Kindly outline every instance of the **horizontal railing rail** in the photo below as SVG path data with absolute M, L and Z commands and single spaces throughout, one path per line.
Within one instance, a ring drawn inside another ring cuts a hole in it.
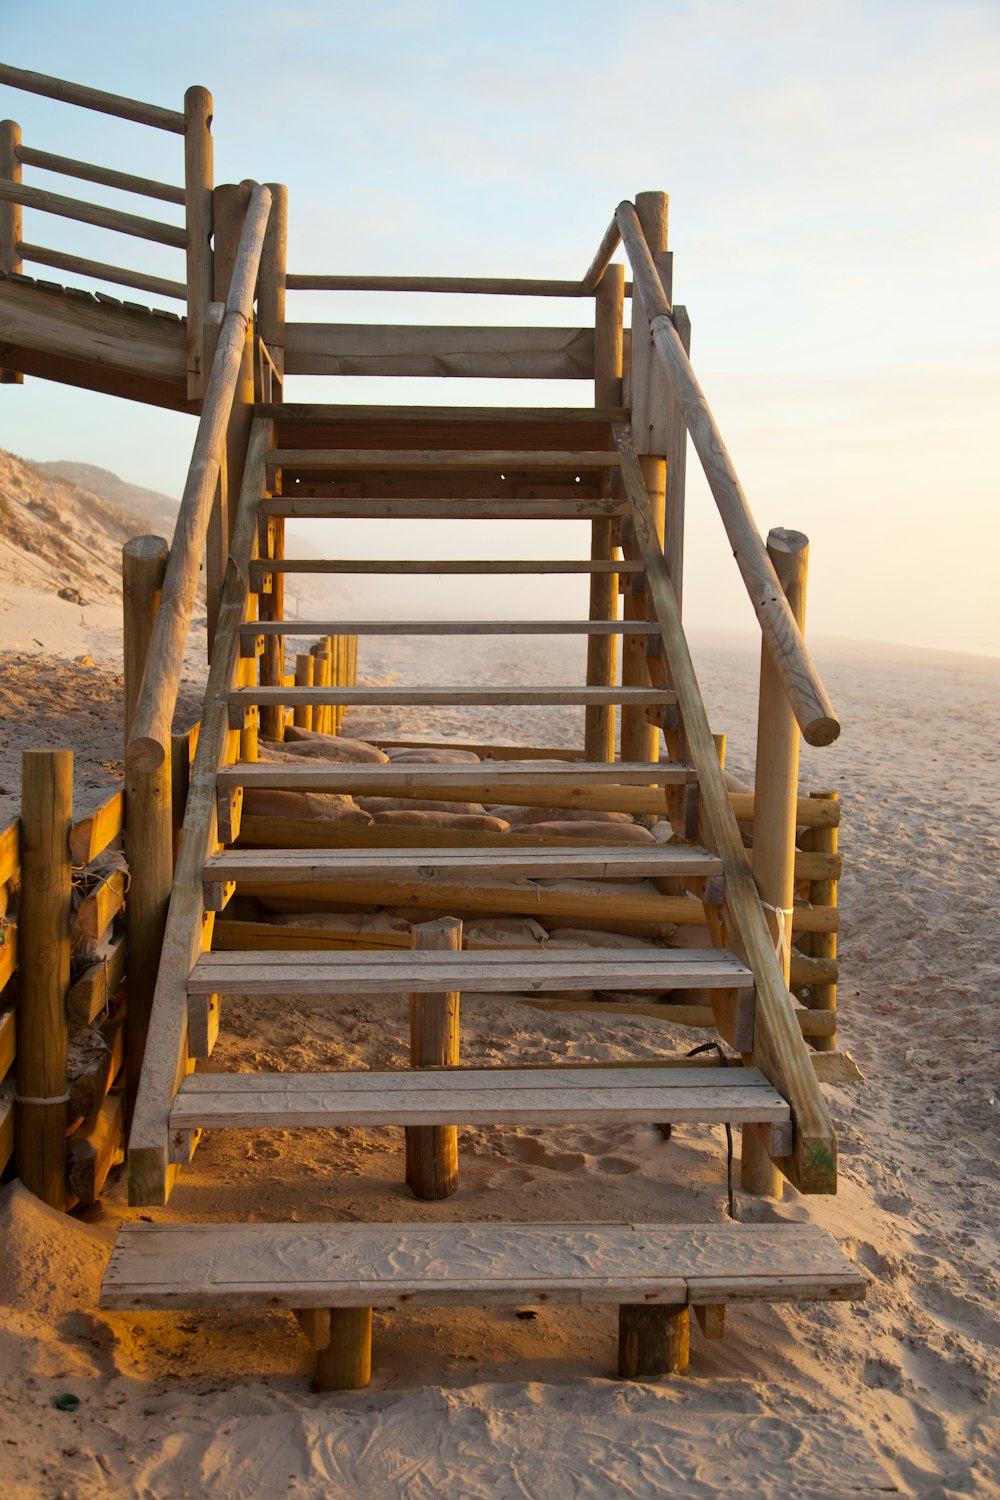
M 35 72 L 0 63 L 0 83 L 25 91 L 181 135 L 185 134 L 185 117 L 183 113 L 99 90 Z
M 383 292 L 396 293 L 471 294 L 509 296 L 574 298 L 592 296 L 597 282 L 568 280 L 497 277 L 365 275 L 330 275 L 289 273 L 286 280 L 287 291 Z M 626 287 L 626 296 L 631 294 L 631 284 Z
M 617 223 L 649 323 L 651 335 L 685 419 L 687 428 L 711 489 L 766 642 L 803 735 L 809 744 L 826 745 L 837 738 L 841 727 L 770 560 L 723 439 L 672 320 L 671 308 L 633 203 L 625 201 L 617 209 Z

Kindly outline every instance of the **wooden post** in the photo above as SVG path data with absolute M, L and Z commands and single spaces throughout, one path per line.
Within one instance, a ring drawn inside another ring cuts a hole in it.
M 332 685 L 332 656 L 327 638 L 315 652 L 314 685 L 327 688 Z M 333 734 L 333 717 L 330 705 L 324 704 L 314 706 L 313 717 L 314 726 L 320 733 Z
M 268 184 L 272 194 L 272 209 L 265 238 L 260 267 L 257 334 L 264 343 L 279 378 L 284 374 L 286 263 L 288 199 L 287 187 L 279 184 Z M 276 389 L 258 392 L 258 399 L 279 402 L 283 399 L 280 383 Z
M 0 272 L 21 274 L 22 262 L 19 248 L 22 238 L 22 206 L 18 203 L 0 200 Z M 17 150 L 21 143 L 21 129 L 13 120 L 2 120 L 0 124 L 0 180 L 20 184 L 22 180 L 22 172 Z M 23 383 L 23 373 L 0 367 L 0 384 Z
M 836 1013 L 836 983 L 811 986 L 807 1005 L 812 1009 Z M 838 827 L 834 825 L 811 829 L 811 848 L 817 852 L 833 854 L 838 853 Z M 835 932 L 812 934 L 811 957 L 835 961 L 837 954 L 837 937 Z M 810 892 L 812 904 L 835 907 L 837 903 L 837 880 L 812 881 Z M 834 1031 L 828 1035 L 812 1037 L 812 1046 L 819 1051 L 832 1051 L 836 1049 L 836 1036 Z M 838 801 L 838 793 L 834 791 L 812 791 L 809 798 L 825 801 Z
M 315 657 L 309 653 L 300 653 L 296 655 L 295 680 L 296 687 L 311 687 L 314 683 Z M 313 726 L 314 708 L 310 705 L 296 705 L 293 712 L 293 722 L 295 727 L 311 730 Z
M 205 360 L 205 323 L 208 306 L 212 298 L 213 267 L 212 234 L 213 145 L 211 133 L 213 106 L 211 93 L 199 86 L 192 86 L 185 94 L 185 215 L 187 238 L 187 298 L 188 400 L 197 401 L 205 396 L 208 373 Z
M 752 867 L 786 986 L 790 980 L 792 915 L 800 732 L 769 649 L 762 643 L 755 780 Z M 802 533 L 776 528 L 769 533 L 767 549 L 800 630 L 804 630 L 809 541 Z M 768 1156 L 755 1132 L 745 1126 L 742 1133 L 741 1184 L 747 1192 L 781 1198 L 782 1178 Z
M 660 730 L 647 721 L 645 709 L 640 706 L 624 706 L 621 715 L 621 757 L 623 761 L 640 761 L 655 762 L 659 760 Z M 664 459 L 649 455 L 639 458 L 660 545 L 663 539 L 666 467 Z M 646 687 L 651 684 L 645 652 L 649 637 L 625 635 L 622 644 L 622 685 Z M 648 619 L 650 604 L 645 593 L 629 592 L 625 597 L 624 615 L 626 619 Z
M 127 748 L 135 707 L 138 699 L 150 639 L 166 568 L 169 550 L 166 540 L 160 537 L 148 535 L 130 539 L 122 549 L 123 630 L 124 666 L 124 743 Z
M 406 1182 L 416 1197 L 426 1200 L 437 1200 L 451 1195 L 458 1186 L 457 1126 L 452 1125 L 406 1126 Z M 459 1059 L 459 992 L 413 993 L 409 996 L 411 1041 L 410 1046 L 410 1067 L 435 1066 L 457 1066 Z M 418 925 L 412 928 L 412 948 L 421 951 L 460 951 L 462 944 L 462 921 L 447 917 Z
M 21 869 L 21 902 L 18 931 L 20 990 L 16 1008 L 17 1093 L 15 1097 L 15 1156 L 17 1173 L 24 1185 L 44 1202 L 60 1210 L 66 1207 L 66 1165 L 68 1020 L 66 1002 L 70 973 L 71 867 L 69 837 L 72 820 L 73 755 L 71 751 L 25 751 L 22 756 Z
M 624 266 L 610 265 L 597 287 L 595 303 L 595 403 L 598 408 L 617 407 L 622 404 L 624 275 Z M 615 757 L 615 705 L 593 705 L 585 709 L 585 760 L 611 762 Z M 612 686 L 616 676 L 617 638 L 611 634 L 588 637 L 587 684 L 593 686 Z M 610 573 L 591 574 L 589 617 L 593 620 L 613 620 L 617 618 L 618 596 L 618 576 Z M 592 524 L 592 560 L 612 559 L 617 553 L 615 523 L 610 520 L 594 520 Z
M 624 1304 L 619 1307 L 619 1346 L 618 1377 L 626 1379 L 656 1377 L 666 1373 L 682 1373 L 687 1369 L 689 1360 L 689 1309 L 687 1305 Z
M 318 1391 L 350 1390 L 361 1388 L 369 1384 L 371 1373 L 372 1308 L 351 1307 L 329 1309 L 329 1343 L 323 1348 L 316 1351 L 314 1383 Z
M 284 686 L 285 646 L 284 636 L 268 633 L 264 637 L 264 650 L 260 662 L 260 685 L 265 686 Z M 271 575 L 271 590 L 258 596 L 258 614 L 261 621 L 280 621 L 284 616 L 284 572 L 274 571 Z M 261 556 L 276 559 L 284 558 L 284 517 L 261 517 L 259 539 Z M 260 732 L 265 738 L 280 741 L 284 739 L 285 710 L 281 704 L 267 704 L 262 706 Z

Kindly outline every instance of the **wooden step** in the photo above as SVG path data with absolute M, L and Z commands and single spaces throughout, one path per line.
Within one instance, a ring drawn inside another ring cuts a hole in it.
M 642 563 L 602 559 L 551 559 L 467 560 L 445 559 L 428 560 L 394 559 L 304 559 L 287 558 L 279 560 L 255 559 L 251 564 L 252 587 L 258 588 L 261 575 L 275 572 L 287 574 L 388 574 L 440 576 L 479 575 L 617 574 L 632 575 L 642 572 Z
M 430 495 L 422 498 L 402 495 L 363 495 L 311 494 L 304 491 L 262 499 L 259 509 L 262 515 L 306 519 L 441 519 L 464 520 L 500 519 L 511 520 L 563 520 L 612 519 L 628 514 L 627 501 L 583 495 L 570 497 L 538 495 Z
M 409 1125 L 540 1125 L 566 1123 L 751 1123 L 771 1127 L 771 1153 L 780 1157 L 791 1151 L 791 1123 L 788 1105 L 759 1069 L 539 1068 L 461 1068 L 301 1073 L 196 1073 L 184 1078 L 170 1111 L 169 1129 L 182 1132 L 200 1128 L 270 1128 Z
M 495 846 L 483 850 L 438 848 L 396 850 L 386 849 L 228 849 L 207 860 L 204 877 L 208 885 L 232 881 L 272 886 L 325 880 L 433 880 L 456 881 L 479 879 L 502 880 L 526 879 L 543 880 L 583 879 L 588 881 L 659 877 L 706 876 L 722 874 L 721 859 L 697 846 L 623 843 L 583 847 L 556 844 L 535 848 Z
M 573 706 L 618 704 L 664 708 L 676 704 L 676 695 L 670 690 L 634 687 L 530 687 L 518 686 L 476 687 L 443 685 L 401 687 L 365 686 L 321 688 L 313 687 L 251 687 L 229 691 L 231 728 L 242 727 L 241 713 L 245 706 L 274 704 L 292 708 L 298 706 L 332 704 L 349 707 L 382 705 L 459 706 L 504 706 L 508 705 Z
M 404 762 L 373 765 L 334 763 L 303 757 L 302 764 L 255 762 L 241 762 L 221 768 L 217 774 L 218 786 L 384 794 L 387 787 L 412 789 L 431 788 L 463 789 L 489 785 L 498 800 L 514 801 L 527 790 L 550 789 L 553 795 L 603 787 L 658 787 L 694 784 L 698 776 L 693 767 L 667 762 L 639 763 L 569 761 L 557 766 L 507 760 L 475 764 L 443 765 Z
M 261 635 L 303 636 L 358 635 L 402 636 L 415 635 L 444 636 L 495 635 L 612 635 L 619 634 L 659 636 L 659 627 L 655 622 L 638 620 L 422 620 L 317 620 L 286 619 L 274 621 L 250 621 L 241 626 L 241 639 L 252 640 Z
M 753 974 L 738 958 L 725 950 L 681 949 L 552 949 L 531 950 L 485 950 L 442 952 L 397 950 L 372 952 L 295 950 L 282 952 L 230 951 L 203 953 L 197 960 L 186 985 L 189 995 L 259 994 L 317 998 L 337 993 L 374 994 L 408 992 L 545 993 L 580 988 L 661 993 L 680 988 L 745 990 L 754 987 Z
M 621 459 L 616 449 L 596 450 L 442 448 L 438 449 L 366 448 L 277 448 L 269 452 L 266 464 L 269 476 L 280 470 L 313 472 L 375 470 L 417 470 L 428 472 L 459 470 L 484 470 L 501 474 L 508 470 L 567 470 L 575 474 L 618 469 Z
M 470 1304 L 495 1307 L 536 1303 L 718 1305 L 734 1302 L 864 1298 L 865 1282 L 825 1229 L 809 1224 L 638 1225 L 605 1223 L 554 1224 L 300 1223 L 293 1224 L 135 1223 L 122 1226 L 102 1283 L 101 1306 L 108 1309 L 328 1308 L 358 1306 L 384 1308 Z

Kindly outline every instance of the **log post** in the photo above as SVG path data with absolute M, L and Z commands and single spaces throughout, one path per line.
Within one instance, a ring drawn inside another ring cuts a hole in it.
M 316 658 L 310 653 L 300 653 L 296 655 L 295 676 L 295 687 L 313 687 Z M 295 727 L 309 730 L 313 728 L 314 708 L 308 704 L 296 704 L 293 713 L 293 723 Z
M 621 760 L 655 762 L 659 760 L 660 730 L 649 722 L 642 706 L 626 706 L 621 711 Z M 663 535 L 666 474 L 665 460 L 648 454 L 639 459 L 659 542 L 662 547 Z M 646 655 L 648 637 L 624 635 L 622 645 L 622 684 L 630 686 L 649 687 L 650 679 Z M 632 588 L 625 596 L 624 616 L 626 620 L 649 618 L 650 603 L 647 595 Z
M 169 549 L 166 539 L 151 535 L 131 538 L 122 549 L 123 632 L 124 668 L 124 743 L 127 748 L 154 621 L 167 564 Z
M 205 323 L 208 306 L 212 298 L 213 266 L 212 237 L 213 230 L 212 195 L 214 169 L 211 129 L 213 102 L 209 90 L 193 85 L 185 94 L 185 216 L 187 236 L 187 328 L 188 370 L 187 393 L 189 401 L 199 401 L 205 396 L 208 374 L 205 356 Z
M 668 1373 L 685 1373 L 689 1360 L 689 1309 L 688 1305 L 622 1304 L 619 1309 L 619 1342 L 618 1375 L 623 1379 L 652 1378 Z
M 836 1013 L 836 983 L 811 986 L 807 1004 L 812 1009 Z M 834 855 L 838 853 L 838 829 L 836 825 L 814 827 L 812 831 L 811 846 L 814 851 Z M 811 943 L 811 957 L 835 962 L 837 954 L 837 932 L 813 933 Z M 812 881 L 810 891 L 811 903 L 834 908 L 837 904 L 837 879 Z M 812 1038 L 812 1045 L 818 1051 L 836 1051 L 836 1033 L 832 1033 Z M 814 791 L 809 794 L 812 799 L 837 802 L 838 794 L 834 791 Z
M 317 1391 L 352 1390 L 362 1388 L 370 1382 L 371 1367 L 372 1309 L 360 1307 L 329 1309 L 329 1341 L 325 1347 L 316 1351 L 314 1382 Z
M 278 378 L 267 383 L 272 388 L 258 392 L 258 399 L 279 402 L 283 399 L 281 382 L 284 373 L 285 315 L 288 191 L 283 184 L 267 184 L 272 194 L 272 207 L 262 253 L 259 282 L 257 334 L 266 347 Z
M 790 980 L 792 920 L 800 732 L 767 644 L 762 642 L 755 777 L 752 866 L 768 926 L 775 945 L 786 986 Z M 809 540 L 801 533 L 775 527 L 768 536 L 767 550 L 800 630 L 804 630 Z M 745 1126 L 742 1133 L 741 1184 L 747 1192 L 781 1198 L 783 1181 L 753 1130 Z
M 330 688 L 332 681 L 332 659 L 327 640 L 322 642 L 315 652 L 314 685 L 323 688 Z M 313 710 L 313 725 L 317 731 L 326 734 L 332 734 L 332 710 L 328 704 L 316 704 Z
M 598 408 L 618 407 L 622 405 L 624 266 L 610 265 L 597 286 L 595 302 L 595 403 Z M 585 760 L 611 762 L 615 759 L 615 705 L 590 705 L 585 710 Z M 591 686 L 612 686 L 616 676 L 617 639 L 613 634 L 589 636 L 587 650 L 587 683 Z M 613 620 L 617 618 L 618 596 L 618 576 L 610 573 L 591 574 L 589 618 L 593 620 Z M 599 519 L 592 522 L 592 560 L 612 559 L 617 553 L 615 522 Z M 605 477 L 605 492 L 609 493 L 610 479 Z
M 126 761 L 124 846 L 130 874 L 125 914 L 127 964 L 126 1055 L 126 1131 L 130 1123 L 139 1082 L 173 877 L 174 829 L 171 756 L 166 756 L 158 767 L 140 770 Z M 169 552 L 162 537 L 138 537 L 123 547 L 123 615 L 125 718 L 125 745 L 129 742 Z
M 451 1195 L 458 1186 L 457 1126 L 452 1125 L 406 1126 L 406 1183 L 417 1198 L 436 1201 Z M 410 1015 L 410 1067 L 457 1066 L 459 1059 L 459 992 L 411 993 L 409 997 Z M 421 951 L 460 951 L 462 944 L 462 921 L 447 917 L 418 925 L 412 928 L 412 948 Z
M 66 1208 L 66 1165 L 68 1020 L 66 1002 L 70 973 L 71 865 L 69 837 L 72 820 L 73 755 L 70 751 L 25 751 L 22 756 L 21 867 L 21 903 L 18 934 L 20 992 L 15 1010 L 16 1026 L 17 1090 L 15 1097 L 15 1159 L 18 1176 L 27 1188 L 51 1207 Z
M 284 685 L 285 661 L 285 643 L 282 635 L 266 633 L 264 637 L 264 650 L 260 660 L 260 685 L 272 687 Z M 261 556 L 271 559 L 284 559 L 284 517 L 262 517 L 260 521 L 259 543 Z M 271 590 L 258 596 L 258 613 L 261 621 L 281 621 L 284 617 L 284 572 L 274 570 L 271 574 Z M 284 739 L 285 710 L 281 704 L 267 704 L 262 706 L 260 732 L 265 738 L 280 741 Z
M 0 272 L 19 275 L 22 271 L 22 261 L 19 247 L 22 239 L 22 205 L 10 201 L 0 201 Z M 20 127 L 13 121 L 4 119 L 0 124 L 0 180 L 20 185 L 22 180 L 21 162 L 16 151 L 22 140 Z M 23 384 L 23 373 L 0 367 L 0 384 Z

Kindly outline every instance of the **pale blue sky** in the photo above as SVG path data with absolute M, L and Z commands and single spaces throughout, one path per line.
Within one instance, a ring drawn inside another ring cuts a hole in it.
M 277 179 L 289 184 L 291 270 L 580 275 L 619 199 L 649 186 L 669 190 L 677 292 L 694 320 L 694 361 L 761 524 L 798 526 L 813 538 L 811 625 L 816 632 L 1000 654 L 997 606 L 998 190 L 1000 166 L 1000 4 L 873 0 L 694 0 L 654 4 L 442 3 L 298 4 L 282 9 L 254 0 L 157 8 L 0 0 L 3 60 L 174 107 L 193 81 L 215 94 L 216 180 Z M 193 435 L 192 421 L 34 382 L 0 390 L 0 445 L 32 458 L 72 457 L 106 465 L 132 480 L 179 494 Z M 16 117 L 33 145 L 179 180 L 179 139 L 0 88 L 0 114 Z M 401 310 L 382 299 L 293 298 L 291 317 L 425 321 L 576 321 L 577 303 L 410 299 Z M 707 490 L 693 482 L 688 613 L 696 624 L 712 619 L 726 567 L 722 624 L 747 618 Z M 176 254 L 35 216 L 27 237 L 178 276 Z M 373 383 L 299 382 L 314 399 L 377 399 Z M 518 400 L 510 383 L 480 384 L 449 399 Z M 585 403 L 587 387 L 537 389 L 529 399 Z M 115 195 L 34 175 L 32 181 L 111 202 Z M 406 399 L 440 399 L 429 382 Z

